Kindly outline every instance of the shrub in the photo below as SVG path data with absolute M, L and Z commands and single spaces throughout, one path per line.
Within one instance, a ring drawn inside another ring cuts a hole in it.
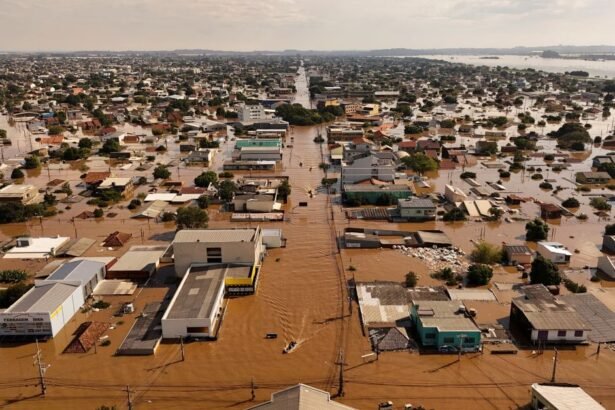
M 565 286 L 570 292 L 575 293 L 585 293 L 587 292 L 587 288 L 583 285 L 579 285 L 579 284 L 567 278 L 562 280 Z
M 467 279 L 469 285 L 482 286 L 488 284 L 493 276 L 493 272 L 490 266 L 483 264 L 472 264 L 468 269 Z
M 566 208 L 578 208 L 580 205 L 579 201 L 575 198 L 571 197 L 562 202 L 562 206 Z
M 546 286 L 553 285 L 559 285 L 562 280 L 560 273 L 556 265 L 554 265 L 551 261 L 546 259 L 539 254 L 532 263 L 530 274 L 530 280 L 531 284 L 542 284 Z
M 539 187 L 542 189 L 549 190 L 553 189 L 553 185 L 551 183 L 544 181 L 539 184 Z
M 95 218 L 99 218 L 103 217 L 104 213 L 103 209 L 99 208 L 96 208 L 93 212 Z
M 104 309 L 108 308 L 111 304 L 102 300 L 99 300 L 92 304 L 93 309 L 94 308 L 99 309 Z
M 444 214 L 443 219 L 445 221 L 464 221 L 467 219 L 465 214 L 461 209 L 457 208 L 454 208 Z
M 474 250 L 470 253 L 470 258 L 474 263 L 483 264 L 492 264 L 499 263 L 502 259 L 502 249 L 497 246 L 484 241 L 481 241 L 476 245 Z
M 535 173 L 537 174 L 533 174 L 531 177 L 532 180 L 541 180 L 543 179 L 543 175 L 539 173 Z
M 611 205 L 607 202 L 605 198 L 601 197 L 595 197 L 591 199 L 590 204 L 590 205 L 596 209 L 604 211 L 607 211 L 611 210 Z
M 547 239 L 548 231 L 549 233 L 549 228 L 548 224 L 541 219 L 537 218 L 531 221 L 526 224 L 526 241 L 539 241 Z
M 418 277 L 415 272 L 410 271 L 406 274 L 405 279 L 405 286 L 409 288 L 415 288 L 418 282 Z
M 7 270 L 0 271 L 0 282 L 17 283 L 26 280 L 28 276 L 26 272 L 22 270 L 11 269 Z

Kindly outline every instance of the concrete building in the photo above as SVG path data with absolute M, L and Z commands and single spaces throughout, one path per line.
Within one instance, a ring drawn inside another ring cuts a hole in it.
M 585 342 L 591 329 L 578 313 L 569 305 L 553 296 L 544 285 L 528 285 L 520 289 L 524 296 L 513 299 L 511 304 L 510 319 L 510 326 L 518 331 L 520 335 L 527 337 L 534 344 L 558 343 L 565 343 L 572 344 Z
M 265 251 L 263 243 L 263 233 L 260 227 L 245 229 L 219 229 L 197 230 L 182 230 L 177 233 L 173 242 L 173 247 L 176 275 L 182 278 L 193 264 L 227 264 L 260 265 Z
M 506 253 L 506 257 L 509 263 L 513 265 L 528 265 L 532 263 L 533 259 L 533 254 L 532 250 L 528 247 L 524 245 L 509 245 L 507 244 L 503 246 L 504 253 Z
M 611 179 L 609 173 L 605 172 L 580 172 L 576 174 L 576 182 L 583 184 L 607 184 Z
M 41 259 L 56 255 L 58 250 L 63 246 L 69 243 L 70 238 L 57 236 L 58 237 L 40 237 L 36 238 L 30 237 L 24 237 L 16 239 L 16 246 L 5 252 L 4 258 L 15 259 Z
M 254 146 L 246 147 L 241 148 L 236 154 L 236 159 L 239 159 L 241 161 L 280 161 L 282 158 L 282 151 L 281 147 Z
M 272 394 L 270 401 L 249 408 L 249 410 L 355 410 L 354 408 L 338 403 L 332 400 L 329 393 L 304 384 L 299 384 L 294 386 Z
M 161 321 L 163 338 L 196 337 L 211 338 L 215 337 L 221 315 L 224 292 L 224 285 L 225 269 L 211 268 L 207 266 L 190 266 L 184 276 Z
M 247 104 L 243 103 L 237 107 L 238 119 L 243 122 L 246 121 L 251 121 L 262 120 L 267 119 L 267 115 L 263 106 L 259 104 Z
M 430 347 L 440 349 L 454 350 L 461 348 L 462 351 L 479 351 L 481 344 L 481 331 L 466 313 L 466 309 L 464 305 L 450 301 L 419 301 L 413 303 L 411 307 L 410 315 L 421 343 L 425 347 Z
M 615 279 L 615 256 L 609 255 L 603 255 L 598 258 L 598 264 L 597 266 L 599 270 L 611 278 Z
M 552 383 L 536 383 L 531 386 L 531 410 L 538 410 L 607 410 L 603 406 L 577 385 Z
M 417 221 L 434 220 L 436 215 L 436 206 L 431 199 L 425 198 L 418 198 L 414 197 L 409 199 L 402 199 L 398 201 L 398 207 L 399 217 L 406 220 Z
M 369 180 L 373 178 L 380 181 L 389 182 L 393 181 L 395 177 L 396 163 L 391 157 L 389 153 L 366 152 L 357 156 L 350 160 L 342 163 L 341 175 L 343 184 L 354 184 L 358 182 Z
M 30 204 L 35 202 L 39 196 L 38 190 L 35 186 L 31 185 L 22 185 L 10 184 L 0 189 L 0 203 L 20 203 L 25 205 Z
M 449 203 L 454 203 L 463 202 L 467 200 L 467 195 L 460 189 L 454 186 L 450 185 L 446 184 L 448 185 L 445 185 L 445 190 L 444 195 L 447 201 L 451 202 Z
M 125 254 L 118 259 L 116 263 L 111 266 L 107 271 L 107 279 L 127 279 L 145 281 L 156 272 L 160 264 L 160 260 L 168 248 L 167 246 L 132 246 Z
M 343 198 L 345 203 L 350 204 L 369 204 L 390 205 L 395 204 L 398 200 L 410 198 L 412 196 L 413 192 L 409 186 L 405 185 L 396 185 L 392 184 L 388 185 L 349 184 L 344 184 L 343 187 Z
M 542 256 L 546 259 L 551 261 L 557 264 L 564 264 L 569 263 L 572 255 L 566 248 L 563 244 L 556 242 L 551 242 L 541 241 L 537 243 L 537 253 Z
M 615 235 L 604 235 L 603 238 L 602 247 L 602 251 L 605 252 L 611 253 L 615 253 Z

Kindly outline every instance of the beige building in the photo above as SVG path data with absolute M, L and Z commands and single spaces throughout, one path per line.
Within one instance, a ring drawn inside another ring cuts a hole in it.
M 264 255 L 265 249 L 263 242 L 263 233 L 261 227 L 245 229 L 218 229 L 196 230 L 182 230 L 177 233 L 173 242 L 173 248 L 176 276 L 183 277 L 192 265 L 223 264 L 236 264 L 259 265 Z
M 15 202 L 21 203 L 25 205 L 30 204 L 35 202 L 39 196 L 38 191 L 36 187 L 32 185 L 22 185 L 12 184 L 4 187 L 0 190 L 0 203 Z
M 249 408 L 249 410 L 255 409 L 262 410 L 354 410 L 354 408 L 338 403 L 332 400 L 328 392 L 303 384 L 299 384 L 294 386 L 272 394 L 271 400 L 256 406 Z

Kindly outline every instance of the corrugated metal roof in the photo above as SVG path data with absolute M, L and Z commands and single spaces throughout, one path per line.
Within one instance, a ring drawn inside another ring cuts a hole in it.
M 87 260 L 82 260 L 78 261 L 74 261 L 68 262 L 61 266 L 48 277 L 47 280 L 70 280 L 81 281 L 85 283 L 89 281 L 101 271 L 106 265 L 102 262 Z
M 76 291 L 80 290 L 80 286 L 61 283 L 54 283 L 42 284 L 36 286 L 29 291 L 20 299 L 5 311 L 8 312 L 19 313 L 32 312 L 53 312 L 69 297 Z
M 177 233 L 174 240 L 175 243 L 196 242 L 250 242 L 254 240 L 257 228 L 255 229 L 222 229 L 200 230 L 182 230 Z
M 131 247 L 129 251 L 124 254 L 108 271 L 120 271 L 124 272 L 129 271 L 153 271 L 164 253 L 165 253 L 166 247 L 145 247 L 138 246 L 134 247 Z
M 557 410 L 607 410 L 602 405 L 595 400 L 582 389 L 579 387 L 567 386 L 547 385 L 537 384 L 538 383 L 532 385 L 532 389 L 545 399 Z

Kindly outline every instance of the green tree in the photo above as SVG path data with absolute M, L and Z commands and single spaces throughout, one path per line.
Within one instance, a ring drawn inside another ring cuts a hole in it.
M 606 211 L 610 211 L 611 210 L 611 206 L 604 197 L 593 197 L 590 202 L 591 206 L 598 210 Z
M 10 269 L 6 270 L 0 271 L 0 282 L 11 283 L 17 283 L 26 280 L 28 276 L 27 272 L 22 270 Z
M 485 264 L 492 264 L 499 263 L 502 259 L 502 248 L 484 241 L 481 241 L 475 245 L 474 250 L 470 253 L 470 258 L 474 263 Z
M 170 178 L 171 174 L 171 173 L 165 165 L 159 165 L 154 169 L 153 173 L 153 177 L 156 179 L 163 179 L 165 180 Z
M 103 209 L 99 208 L 96 208 L 93 213 L 95 218 L 99 218 L 103 217 L 104 213 Z
M 207 171 L 202 173 L 194 179 L 195 186 L 207 188 L 211 184 L 212 184 L 217 187 L 218 183 L 218 178 L 217 174 L 213 171 Z
M 284 201 L 286 201 L 288 197 L 291 193 L 291 185 L 289 184 L 288 179 L 284 179 L 280 184 L 278 187 L 277 194 L 278 192 L 278 197 Z
M 202 195 L 197 198 L 197 204 L 200 209 L 207 209 L 209 205 L 209 197 L 205 195 Z
M 578 208 L 580 205 L 579 201 L 575 198 L 573 197 L 569 197 L 569 198 L 563 201 L 561 205 L 566 208 Z
M 11 175 L 11 179 L 23 179 L 25 176 L 22 170 L 18 168 L 14 168 L 12 171 Z
M 547 239 L 549 228 L 548 224 L 540 218 L 537 218 L 531 221 L 526 224 L 526 240 L 529 241 L 536 241 L 534 242 L 541 241 Z
M 85 138 L 81 138 L 78 143 L 78 147 L 81 148 L 90 149 L 93 147 L 93 143 L 91 139 L 86 137 Z
M 207 228 L 208 224 L 208 213 L 198 207 L 192 206 L 179 208 L 177 211 L 176 221 L 178 230 L 185 229 L 202 229 Z
M 422 175 L 426 172 L 436 170 L 438 167 L 438 163 L 433 159 L 426 155 L 422 153 L 416 153 L 409 156 L 402 158 L 402 163 L 420 175 Z
M 443 220 L 446 221 L 465 221 L 467 218 L 465 213 L 459 208 L 455 207 L 443 215 Z
M 102 146 L 99 151 L 102 154 L 109 154 L 115 152 L 120 152 L 121 150 L 121 146 L 118 140 L 116 139 L 107 139 Z
M 43 201 L 45 205 L 49 206 L 53 206 L 57 204 L 57 200 L 56 196 L 50 193 L 46 193 L 45 195 L 44 193 L 44 197 Z
M 231 180 L 224 180 L 219 184 L 218 193 L 220 199 L 226 202 L 230 202 L 233 198 L 236 191 L 237 191 L 237 187 L 235 183 Z
M 418 282 L 418 277 L 416 273 L 411 271 L 405 275 L 405 286 L 408 288 L 415 288 Z
M 489 208 L 489 212 L 490 214 L 492 219 L 496 221 L 499 221 L 503 215 L 504 211 L 501 208 L 497 207 L 491 207 Z
M 531 284 L 542 284 L 546 286 L 553 285 L 558 285 L 561 283 L 562 279 L 561 275 L 556 265 L 552 262 L 539 255 L 534 260 L 531 265 L 530 278 Z
M 487 285 L 493 276 L 492 268 L 488 265 L 484 264 L 473 264 L 468 268 L 467 279 L 469 285 L 476 286 L 482 286 Z
M 609 224 L 605 226 L 605 230 L 604 235 L 615 235 L 615 224 Z
M 7 308 L 14 303 L 26 293 L 34 284 L 28 284 L 21 282 L 8 287 L 5 291 L 0 293 L 0 308 Z
M 23 168 L 26 169 L 37 169 L 41 167 L 41 163 L 39 157 L 35 155 L 32 155 L 25 158 Z

